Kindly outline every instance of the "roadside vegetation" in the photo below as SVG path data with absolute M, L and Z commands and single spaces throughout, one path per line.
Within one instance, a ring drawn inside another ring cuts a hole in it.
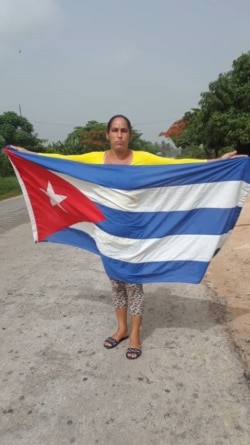
M 9 177 L 0 177 L 0 200 L 2 200 L 16 196 L 20 195 L 21 193 L 21 189 L 18 182 L 17 178 L 15 176 L 11 176 Z
M 206 159 L 220 157 L 223 153 L 236 149 L 240 153 L 250 154 L 250 51 L 233 61 L 231 70 L 225 73 L 221 73 L 216 80 L 209 83 L 207 91 L 201 93 L 198 107 L 187 111 L 167 130 L 158 134 L 164 138 L 161 143 L 153 143 L 142 139 L 142 133 L 133 128 L 131 147 L 135 150 L 144 150 L 167 157 L 184 157 Z M 64 141 L 59 141 L 49 144 L 35 133 L 32 125 L 25 117 L 17 115 L 14 111 L 8 111 L 0 115 L 0 150 L 7 145 L 19 145 L 36 152 L 49 152 L 65 154 L 74 154 L 106 150 L 108 145 L 105 135 L 106 124 L 91 120 L 84 126 L 75 127 L 68 135 Z M 15 178 L 13 170 L 5 154 L 0 154 L 0 200 L 20 193 L 20 189 Z

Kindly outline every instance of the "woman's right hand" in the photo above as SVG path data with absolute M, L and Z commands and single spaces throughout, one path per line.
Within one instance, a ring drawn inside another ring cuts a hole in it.
M 11 145 L 11 147 L 12 147 L 16 150 L 20 152 L 32 153 L 30 151 L 22 147 Z

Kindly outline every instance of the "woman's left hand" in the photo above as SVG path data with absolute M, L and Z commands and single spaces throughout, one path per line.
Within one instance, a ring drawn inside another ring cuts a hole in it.
M 219 158 L 220 160 L 233 159 L 231 158 L 242 157 L 247 157 L 247 155 L 240 155 L 236 152 L 238 151 L 232 151 L 234 152 L 230 152 L 226 153 Z

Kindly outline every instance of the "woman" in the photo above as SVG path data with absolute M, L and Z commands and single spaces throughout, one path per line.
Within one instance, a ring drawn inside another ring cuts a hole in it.
M 107 338 L 104 342 L 104 347 L 110 349 L 114 348 L 123 340 L 129 338 L 129 347 L 126 352 L 127 359 L 137 359 L 142 354 L 140 332 L 144 308 L 144 297 L 143 286 L 139 284 L 128 283 L 115 280 L 111 277 L 109 277 L 112 289 L 112 298 L 117 320 L 117 328 L 113 335 Z M 109 121 L 107 125 L 106 137 L 110 144 L 110 148 L 104 152 L 95 152 L 79 155 L 49 155 L 87 163 L 102 164 L 143 165 L 166 164 L 205 162 L 204 160 L 163 158 L 146 152 L 129 150 L 129 145 L 132 134 L 132 129 L 131 124 L 128 118 L 122 115 L 115 115 Z M 224 155 L 219 159 L 228 159 L 236 156 L 238 152 L 231 152 Z M 127 316 L 128 308 L 129 308 L 131 319 L 131 329 L 129 334 Z M 20 147 L 14 147 L 20 151 L 28 151 Z

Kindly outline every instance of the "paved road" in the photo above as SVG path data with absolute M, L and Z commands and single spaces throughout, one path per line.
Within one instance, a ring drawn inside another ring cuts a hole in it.
M 126 342 L 109 352 L 102 346 L 104 338 L 114 331 L 114 318 L 110 295 L 110 286 L 98 258 L 80 250 L 52 244 L 34 244 L 21 198 L 0 203 L 0 252 L 1 258 L 0 301 L 1 305 L 0 320 L 1 337 L 0 348 L 0 445 L 7 445 L 173 445 L 249 445 L 250 431 L 250 393 L 243 375 L 243 368 L 224 331 L 223 326 L 219 325 L 210 311 L 211 297 L 205 285 L 146 285 L 146 307 L 142 332 L 143 353 L 140 359 L 131 362 L 125 358 Z
M 14 198 L 4 201 L 0 201 L 0 233 L 2 233 L 13 228 L 17 227 L 22 224 L 29 222 L 28 214 L 23 197 L 20 197 Z

